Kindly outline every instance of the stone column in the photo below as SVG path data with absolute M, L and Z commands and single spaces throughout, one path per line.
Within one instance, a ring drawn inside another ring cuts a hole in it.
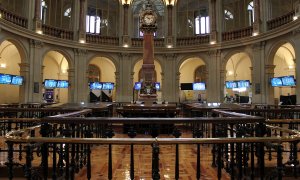
M 35 7 L 34 14 L 33 25 L 34 23 L 33 27 L 35 28 L 33 28 L 36 32 L 41 33 L 42 33 L 42 22 L 40 12 L 41 14 L 41 0 L 35 0 Z
M 74 58 L 75 66 L 75 76 L 74 87 L 75 85 L 74 94 L 77 96 L 75 97 L 74 98 L 74 102 L 79 103 L 81 102 L 88 103 L 89 99 L 89 89 L 88 85 L 87 68 L 86 58 L 87 52 L 85 49 L 76 49 L 74 50 L 75 60 Z
M 261 32 L 260 30 L 261 24 L 260 9 L 260 0 L 255 0 L 253 1 L 254 5 L 254 16 L 253 31 L 253 35 L 256 35 L 260 33 Z
M 162 57 L 165 59 L 163 62 L 164 63 L 162 67 L 163 67 L 162 72 L 162 90 L 161 88 L 162 94 L 162 101 L 175 102 L 179 102 L 179 87 L 180 73 L 178 72 L 179 68 L 180 67 L 177 67 L 176 59 L 176 55 L 174 54 L 167 54 Z
M 124 16 L 123 21 L 123 33 L 122 44 L 124 47 L 128 47 L 131 43 L 130 44 L 130 39 L 128 33 L 128 14 L 129 4 L 125 3 L 124 5 L 123 3 L 123 18 Z
M 75 69 L 73 68 L 69 68 L 68 71 L 68 79 L 69 83 L 68 94 L 68 102 L 71 103 L 75 103 L 75 96 L 76 96 L 74 92 L 75 92 Z
M 266 60 L 265 53 L 265 42 L 258 42 L 260 43 L 253 44 L 252 47 L 252 56 L 253 54 L 252 61 L 252 68 L 253 66 L 252 75 L 253 73 L 252 80 L 252 93 L 253 97 L 252 99 L 252 103 L 267 103 L 268 96 L 269 90 L 268 84 L 266 81 L 266 73 L 265 75 L 266 69 L 264 69 L 269 67 L 266 67 L 265 58 Z
M 267 22 L 270 18 L 270 12 L 271 14 L 270 5 L 270 0 L 264 0 L 259 2 L 260 10 L 260 33 L 266 32 L 267 30 Z
M 219 50 L 212 50 L 214 51 L 209 51 L 208 54 L 210 58 L 209 64 L 207 64 L 208 70 L 208 78 L 207 82 L 206 93 L 207 101 L 210 102 L 220 102 L 224 93 L 223 94 L 224 82 L 221 82 L 221 77 L 220 79 L 221 72 L 223 72 L 220 67 L 221 61 L 221 51 Z
M 265 84 L 266 86 L 266 101 L 267 99 L 266 103 L 268 104 L 272 104 L 270 105 L 274 104 L 275 100 L 274 102 L 274 87 L 272 87 L 268 81 L 269 81 L 270 79 L 274 77 L 274 73 L 275 65 L 267 65 L 269 64 L 265 65 L 265 78 L 267 81 Z
M 80 4 L 79 21 L 79 28 L 78 35 L 79 33 L 78 41 L 83 43 L 84 42 L 86 41 L 86 32 L 85 28 L 86 22 L 86 0 L 80 0 Z
M 122 88 L 117 89 L 117 100 L 115 101 L 128 102 L 132 101 L 133 97 L 132 98 L 133 85 L 132 78 L 133 80 L 132 70 L 131 55 L 127 53 L 120 53 L 119 57 L 120 59 L 120 64 L 119 81 L 117 81 L 117 85 L 118 83 L 120 88 L 121 86 Z
M 29 97 L 29 93 L 32 93 L 31 89 L 29 85 L 30 85 L 29 81 L 27 82 L 25 81 L 30 80 L 30 64 L 28 63 L 21 62 L 20 64 L 19 62 L 20 72 L 20 76 L 22 76 L 24 77 L 24 81 L 22 86 L 20 86 L 19 91 L 19 102 L 22 103 L 28 102 Z
M 225 69 L 220 69 L 220 98 L 221 102 L 220 100 L 221 103 L 224 102 L 224 98 L 226 94 L 224 94 L 224 86 L 226 79 L 227 70 Z
M 40 41 L 34 40 L 30 40 L 29 54 L 30 70 L 29 74 L 30 74 L 28 79 L 26 79 L 26 83 L 28 83 L 29 89 L 28 98 L 28 102 L 41 102 L 42 100 L 42 83 L 43 79 L 42 72 L 43 74 L 42 65 L 43 60 L 42 57 L 42 51 L 43 43 Z
M 173 28 L 173 6 L 174 5 L 170 4 L 168 5 L 167 6 L 167 24 L 168 22 L 167 29 L 168 27 L 167 32 L 167 43 L 166 41 L 167 47 L 172 47 L 174 46 L 173 37 L 173 30 L 172 32 Z
M 293 47 L 294 47 L 295 53 L 295 70 L 296 86 L 296 90 L 295 94 L 298 96 L 296 96 L 297 100 L 296 103 L 299 104 L 300 104 L 300 27 L 293 32 L 293 42 L 295 43 Z
M 209 3 L 209 15 L 211 18 L 210 17 L 211 22 L 210 24 L 211 28 L 210 26 L 211 31 L 210 36 L 210 42 L 213 44 L 217 42 L 217 16 L 216 11 L 217 9 L 216 4 L 216 0 L 210 0 Z
M 116 93 L 112 95 L 114 96 L 111 97 L 113 97 L 113 101 L 115 101 L 120 97 L 118 97 L 120 93 L 121 88 L 120 83 L 120 72 L 116 71 L 115 74 L 115 90 L 112 92 Z

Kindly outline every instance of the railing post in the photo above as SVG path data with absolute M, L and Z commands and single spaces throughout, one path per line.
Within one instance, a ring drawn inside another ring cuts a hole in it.
M 179 178 L 179 146 L 180 145 L 176 144 L 176 150 L 175 165 L 175 179 L 178 180 Z M 180 137 L 182 133 L 181 134 L 180 130 L 175 127 L 173 133 L 173 134 L 175 138 L 179 138 Z
M 43 143 L 41 146 L 41 150 L 42 158 L 41 163 L 43 174 L 43 178 L 46 179 L 48 178 L 48 156 L 49 152 L 48 148 L 48 143 Z M 46 123 L 42 123 L 40 133 L 42 136 L 43 137 L 48 137 L 52 129 L 51 128 L 50 124 Z
M 8 168 L 8 176 L 9 180 L 11 180 L 13 177 L 13 164 L 14 166 L 13 159 L 13 153 L 14 149 L 13 146 L 13 142 L 9 142 L 8 140 L 7 144 L 8 148 L 8 156 L 7 158 L 8 162 L 6 164 Z
M 283 170 L 283 168 L 282 157 L 283 159 L 282 154 L 282 147 L 279 143 L 277 146 L 277 173 L 278 171 L 277 176 L 278 180 L 282 180 Z
M 158 180 L 160 179 L 159 168 L 159 147 L 157 142 L 154 142 L 152 145 L 152 179 L 154 180 Z
M 112 178 L 112 146 L 113 145 L 109 144 L 108 159 L 108 179 L 111 180 Z M 111 126 L 109 126 L 105 134 L 106 137 L 111 138 L 115 135 L 114 134 L 113 130 Z
M 85 148 L 87 159 L 86 165 L 87 167 L 87 179 L 90 180 L 91 178 L 91 151 L 90 146 L 91 146 L 90 144 L 86 144 L 86 150 Z M 93 136 L 93 134 L 91 130 L 89 129 L 91 128 L 87 128 L 85 132 L 85 137 L 88 138 L 92 138 Z
M 32 146 L 33 145 L 29 144 L 25 146 L 26 150 L 26 163 L 24 171 L 25 171 L 25 177 L 29 180 L 31 180 L 32 176 L 32 172 L 31 174 L 32 169 L 32 165 L 33 155 Z
M 131 144 L 131 148 L 130 159 L 130 179 L 133 180 L 134 180 L 134 146 L 135 145 Z M 131 138 L 134 138 L 136 135 L 137 134 L 136 131 L 135 131 L 133 126 L 131 126 L 128 132 L 128 136 Z
M 200 144 L 197 144 L 197 166 L 196 168 L 197 174 L 196 176 L 197 180 L 199 180 L 201 176 L 201 168 L 200 153 Z M 197 138 L 202 138 L 203 136 L 203 131 L 201 129 L 197 129 L 194 133 L 194 136 Z
M 257 153 L 259 165 L 260 175 L 260 179 L 263 180 L 265 175 L 264 168 L 265 168 L 264 155 L 265 155 L 264 146 L 265 146 L 263 142 L 261 143 L 257 143 Z M 259 123 L 256 127 L 256 136 L 259 137 L 263 137 L 266 133 L 266 125 L 262 123 Z

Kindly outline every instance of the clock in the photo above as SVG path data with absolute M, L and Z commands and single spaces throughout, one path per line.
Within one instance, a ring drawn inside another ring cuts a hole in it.
M 148 25 L 154 24 L 155 20 L 155 16 L 152 14 L 145 14 L 144 16 L 144 20 L 143 18 L 145 24 Z

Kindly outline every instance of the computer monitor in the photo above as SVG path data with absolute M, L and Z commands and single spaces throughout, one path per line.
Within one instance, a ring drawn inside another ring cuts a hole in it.
M 69 82 L 66 80 L 58 80 L 57 83 L 57 88 L 68 88 L 69 86 Z
M 225 86 L 227 89 L 231 89 L 239 87 L 238 86 L 236 81 L 225 81 Z
M 103 86 L 101 82 L 90 82 L 89 85 L 90 89 L 93 90 L 101 90 Z
M 135 82 L 134 89 L 135 90 L 140 90 L 142 86 L 142 83 L 140 82 Z
M 271 78 L 270 83 L 271 81 L 271 86 L 276 87 L 283 86 L 282 81 L 283 80 L 279 77 L 273 77 L 275 78 Z
M 205 90 L 206 89 L 205 84 L 204 82 L 196 82 L 198 83 L 193 83 L 193 90 Z
M 102 90 L 113 90 L 114 88 L 114 83 L 110 82 L 103 82 L 102 85 Z
M 248 80 L 239 80 L 241 81 L 237 81 L 237 87 L 240 88 L 249 88 L 250 86 L 250 81 Z
M 23 85 L 23 80 L 24 80 L 23 76 L 13 75 L 12 76 L 11 84 L 14 85 Z
M 154 86 L 156 90 L 160 90 L 160 82 L 156 82 L 155 81 Z
M 0 84 L 11 84 L 12 79 L 12 75 L 8 74 L 0 74 Z
M 44 82 L 44 87 L 47 89 L 52 89 L 56 88 L 57 84 L 57 80 L 51 79 L 45 79 Z
M 295 81 L 294 76 L 284 76 L 282 77 L 281 78 L 283 87 L 284 86 L 295 86 L 296 85 Z

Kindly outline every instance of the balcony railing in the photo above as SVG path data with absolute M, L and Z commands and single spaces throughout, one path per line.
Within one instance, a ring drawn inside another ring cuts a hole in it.
M 270 30 L 277 28 L 283 25 L 293 21 L 293 16 L 294 18 L 295 12 L 293 11 L 280 17 L 278 17 L 269 21 L 267 21 L 267 29 Z
M 251 25 L 250 27 L 248 27 L 232 31 L 227 32 L 223 32 L 222 35 L 222 41 L 227 41 L 234 40 L 238 39 L 252 36 L 253 29 Z
M 89 43 L 101 44 L 105 45 L 109 45 L 118 46 L 119 44 L 119 39 L 118 37 L 108 36 L 103 36 L 96 34 L 86 34 L 86 42 Z
M 1 18 L 2 18 L 12 23 L 22 27 L 25 28 L 27 28 L 28 22 L 29 21 L 25 18 L 8 11 L 2 7 L 0 7 L 0 12 Z
M 190 46 L 202 44 L 206 44 L 209 43 L 209 35 L 205 35 L 203 36 L 187 37 L 183 37 L 177 38 L 177 42 L 176 45 L 179 46 Z
M 132 47 L 142 47 L 143 45 L 143 38 L 132 38 L 131 41 Z M 164 47 L 164 38 L 154 38 L 154 47 Z
M 55 27 L 54 27 L 47 25 L 43 24 L 42 27 L 43 34 L 44 34 L 58 38 L 70 40 L 73 40 L 73 31 L 68 30 Z

